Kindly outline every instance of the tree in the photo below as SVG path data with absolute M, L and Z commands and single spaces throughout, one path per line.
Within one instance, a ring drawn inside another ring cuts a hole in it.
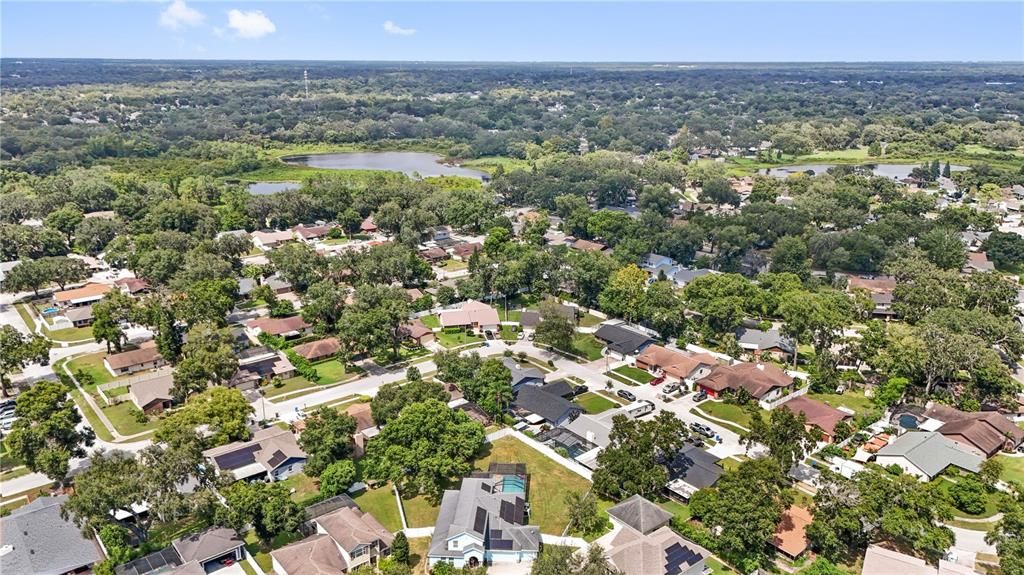
M 818 357 L 826 357 L 837 337 L 841 334 L 841 330 L 853 321 L 853 306 L 849 297 L 839 292 L 828 290 L 816 293 L 789 293 L 779 305 L 778 311 L 785 321 L 784 329 L 788 335 L 799 340 L 810 341 Z
M 846 572 L 838 567 L 827 559 L 819 557 L 809 566 L 800 571 L 801 575 L 844 575 Z
M 395 536 L 391 546 L 391 558 L 401 564 L 408 564 L 410 558 L 409 555 L 409 543 L 403 531 L 399 531 Z
M 720 177 L 715 177 L 703 182 L 701 196 L 705 197 L 712 202 L 719 205 L 730 204 L 735 206 L 739 206 L 741 197 L 732 187 L 727 179 Z
M 185 322 L 190 328 L 198 323 L 207 322 L 220 326 L 225 324 L 225 318 L 238 300 L 238 282 L 233 279 L 208 279 L 194 282 L 188 285 L 182 294 L 174 303 L 174 316 L 177 320 Z
M 647 288 L 644 296 L 642 316 L 646 324 L 666 338 L 670 338 L 680 335 L 684 330 L 687 324 L 685 316 L 685 302 L 677 293 L 675 285 L 668 281 L 656 281 Z
M 218 511 L 218 518 L 224 523 L 239 531 L 245 530 L 246 526 L 251 525 L 261 542 L 266 543 L 278 535 L 295 532 L 304 520 L 303 510 L 291 499 L 288 487 L 279 482 L 266 483 L 238 481 L 222 491 L 226 505 Z
M 890 377 L 882 384 L 876 387 L 872 400 L 875 405 L 883 409 L 885 409 L 900 402 L 909 383 L 908 379 L 904 377 Z
M 145 471 L 132 453 L 121 451 L 106 452 L 99 450 L 90 457 L 91 464 L 84 472 L 76 476 L 74 491 L 62 508 L 62 515 L 68 517 L 86 533 L 112 522 L 128 530 L 141 541 L 147 541 L 149 529 L 156 514 L 136 511 L 147 501 Z M 126 518 L 118 519 L 119 515 Z
M 570 492 L 565 494 L 564 503 L 569 513 L 569 523 L 568 528 L 569 532 L 585 535 L 592 535 L 597 534 L 604 528 L 606 521 L 598 512 L 597 499 L 591 491 L 586 493 Z
M 869 145 L 868 152 L 869 157 L 878 157 L 882 155 L 882 147 L 880 141 L 875 140 Z
M 644 297 L 647 284 L 647 274 L 633 263 L 613 273 L 605 289 L 601 291 L 599 298 L 601 309 L 607 313 L 621 317 L 631 321 L 635 321 L 643 309 Z
M 927 259 L 941 269 L 959 271 L 967 261 L 967 252 L 962 240 L 958 231 L 950 228 L 936 227 L 919 237 L 916 243 L 927 255 Z
M 46 365 L 49 361 L 49 352 L 52 344 L 49 340 L 37 334 L 25 335 L 9 324 L 0 326 L 0 391 L 3 397 L 7 397 L 12 374 L 19 372 L 32 364 L 39 364 Z
M 572 290 L 579 300 L 580 304 L 590 307 L 595 307 L 598 302 L 599 295 L 605 287 L 614 271 L 616 265 L 613 259 L 596 252 L 587 251 L 572 254 L 568 261 L 569 266 L 568 279 L 572 286 Z
M 212 323 L 199 323 L 189 330 L 186 344 L 182 347 L 183 356 L 173 374 L 174 382 L 171 392 L 179 402 L 192 394 L 202 392 L 212 385 L 217 386 L 223 385 L 234 375 L 238 368 L 238 359 L 233 349 L 234 337 L 228 328 L 219 329 Z
M 983 462 L 978 472 L 977 477 L 988 490 L 993 490 L 1003 474 L 1003 463 L 997 458 L 992 457 Z
M 472 460 L 484 443 L 484 432 L 481 424 L 472 420 L 463 412 L 450 409 L 446 404 L 433 398 L 420 403 L 409 405 L 369 443 L 364 461 L 364 472 L 368 478 L 393 481 L 405 494 L 425 493 L 435 501 L 439 500 L 444 488 L 452 478 L 464 476 L 472 469 Z
M 137 316 L 137 311 L 134 299 L 118 290 L 112 290 L 105 295 L 103 299 L 92 306 L 94 319 L 92 326 L 93 335 L 96 342 L 105 342 L 108 355 L 111 351 L 111 346 L 120 353 L 128 338 L 121 327 L 123 323 L 129 322 Z
M 217 386 L 209 389 L 190 398 L 183 407 L 162 421 L 156 432 L 156 440 L 171 443 L 184 433 L 194 431 L 197 426 L 205 425 L 209 435 L 208 442 L 212 445 L 219 445 L 233 441 L 247 440 L 250 435 L 248 421 L 254 410 L 239 390 Z
M 71 245 L 75 230 L 84 219 L 84 215 L 81 208 L 71 202 L 49 213 L 44 221 L 45 225 L 58 231 L 65 235 L 66 242 Z
M 345 459 L 330 462 L 319 476 L 319 485 L 321 494 L 325 497 L 332 497 L 338 495 L 345 494 L 355 481 L 357 474 L 355 465 L 351 460 Z
M 322 278 L 327 268 L 327 260 L 307 244 L 299 242 L 291 242 L 268 252 L 268 257 L 282 278 L 292 284 L 299 293 L 305 292 L 308 287 Z
M 958 478 L 956 482 L 949 488 L 949 494 L 953 504 L 957 509 L 967 514 L 976 515 L 980 514 L 984 512 L 988 498 L 984 484 L 975 477 L 966 476 Z
M 741 441 L 749 447 L 756 442 L 767 447 L 771 458 L 776 461 L 784 473 L 789 471 L 795 463 L 801 461 L 807 452 L 815 445 L 816 439 L 806 428 L 806 418 L 803 413 L 797 414 L 783 405 L 780 409 L 772 410 L 767 422 L 760 412 L 756 412 L 752 418 L 749 431 L 741 436 Z
M 345 303 L 348 293 L 346 289 L 332 281 L 320 281 L 310 286 L 302 298 L 303 304 L 301 311 L 303 319 L 308 323 L 319 333 L 326 334 L 332 334 L 336 332 L 345 308 Z
M 1011 498 L 1003 506 L 1003 515 L 991 530 L 985 536 L 986 543 L 996 546 L 1002 573 L 1009 575 L 1024 575 L 1024 505 L 1021 500 L 1020 487 L 1017 485 Z
M 415 379 L 407 374 L 408 383 L 402 384 L 398 382 L 394 382 L 383 384 L 371 401 L 371 413 L 375 423 L 379 426 L 383 426 L 388 422 L 397 417 L 406 406 L 432 399 L 447 403 L 450 399 L 450 395 L 440 383 L 432 381 L 424 381 L 420 378 Z M 412 367 L 410 371 L 416 368 Z
M 642 210 L 651 210 L 664 217 L 670 217 L 673 210 L 679 203 L 676 197 L 674 197 L 668 184 L 662 184 L 655 186 L 649 185 L 644 187 L 641 191 L 637 199 L 637 206 Z
M 787 236 L 778 241 L 773 248 L 770 267 L 770 271 L 774 273 L 793 273 L 805 281 L 810 277 L 810 262 L 806 244 L 799 237 Z
M 1002 232 L 997 230 L 991 232 L 982 244 L 981 248 L 995 265 L 1000 268 L 1006 268 L 1024 262 L 1024 238 L 1013 232 Z
M 783 512 L 792 504 L 792 495 L 786 486 L 785 473 L 774 460 L 767 459 L 745 461 L 737 468 L 724 474 L 713 488 L 701 489 L 692 496 L 690 502 L 691 513 L 711 529 L 718 530 L 717 542 L 719 553 L 742 572 L 748 572 L 757 567 L 768 565 L 774 555 L 771 543 Z
M 605 555 L 604 549 L 598 544 L 592 544 L 585 553 L 579 552 L 576 548 L 569 546 L 546 546 L 531 567 L 530 575 L 619 575 L 620 573 L 609 561 Z
M 396 359 L 399 355 L 399 348 L 405 336 L 403 328 L 409 317 L 409 296 L 403 289 L 365 285 L 357 288 L 354 303 L 346 308 L 338 325 L 339 337 L 343 345 L 354 353 L 367 352 L 374 354 L 389 353 Z
M 333 462 L 344 459 L 352 453 L 352 436 L 356 428 L 356 421 L 347 414 L 328 407 L 322 407 L 305 418 L 306 426 L 299 437 L 299 445 L 307 455 L 307 459 L 304 470 L 307 475 L 317 477 Z
M 562 313 L 559 305 L 554 302 L 543 302 L 540 307 L 541 320 L 535 328 L 535 337 L 538 342 L 549 345 L 557 349 L 569 351 L 573 349 L 573 339 L 576 333 L 575 326 L 571 320 Z
M 680 450 L 689 434 L 685 424 L 668 411 L 663 411 L 650 420 L 631 420 L 621 415 L 614 416 L 608 446 L 598 454 L 598 468 L 593 475 L 594 490 L 608 499 L 619 500 L 638 494 L 649 498 L 659 493 L 669 479 L 665 461 Z
M 63 481 L 67 475 L 70 459 L 85 457 L 85 448 L 92 445 L 95 436 L 91 428 L 77 429 L 81 416 L 63 384 L 44 379 L 21 393 L 16 400 L 15 414 L 18 418 L 4 441 L 9 452 L 14 458 L 22 461 L 32 471 L 42 473 L 54 481 Z
M 74 232 L 76 248 L 84 253 L 95 256 L 103 252 L 107 245 L 122 231 L 122 225 L 119 220 L 112 218 L 95 217 L 85 219 L 76 227 Z
M 500 416 L 512 399 L 511 372 L 500 359 L 490 358 L 482 362 L 472 378 L 460 382 L 467 399 L 476 403 L 485 411 L 495 417 Z

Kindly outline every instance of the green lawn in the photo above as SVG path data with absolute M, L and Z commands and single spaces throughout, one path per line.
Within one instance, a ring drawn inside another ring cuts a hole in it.
M 444 264 L 438 267 L 441 269 L 448 271 L 456 271 L 466 269 L 468 268 L 468 263 L 466 262 L 453 259 L 448 259 L 450 260 L 446 260 Z
M 294 377 L 283 380 L 283 384 L 279 387 L 272 385 L 268 385 L 263 388 L 266 397 L 271 398 L 292 392 L 312 387 L 316 385 L 302 376 L 294 376 Z
M 592 392 L 588 392 L 577 397 L 575 401 L 581 407 L 589 414 L 598 414 L 617 407 L 619 404 L 601 395 Z
M 432 526 L 436 523 L 439 512 L 439 506 L 431 504 L 426 496 L 420 495 L 410 499 L 402 498 L 402 504 L 409 527 L 415 528 Z
M 347 238 L 335 238 L 331 239 L 326 239 L 321 242 L 325 245 L 331 246 L 336 245 L 341 245 L 349 242 L 350 240 Z
M 591 334 L 576 334 L 573 340 L 573 348 L 571 352 L 587 359 L 591 361 L 596 360 L 601 358 L 604 345 Z
M 1003 471 L 1000 478 L 1005 481 L 1015 481 L 1024 483 L 1024 457 L 1013 457 L 1002 454 L 997 455 L 998 460 L 1003 466 Z
M 257 575 L 255 569 L 250 565 L 248 561 L 244 560 L 239 563 L 246 575 Z
M 397 531 L 402 528 L 401 520 L 394 494 L 390 482 L 375 489 L 367 489 L 352 498 L 362 511 L 370 513 L 385 527 L 391 531 Z
M 318 384 L 323 385 L 340 381 L 352 373 L 346 367 L 346 366 L 336 359 L 332 359 L 313 364 L 313 367 L 317 370 L 318 378 Z
M 706 566 L 711 569 L 711 575 L 735 575 L 735 571 L 718 560 L 712 557 L 708 557 L 705 562 Z
M 94 338 L 91 326 L 84 327 L 70 327 L 53 330 L 44 327 L 44 332 L 49 338 L 57 341 L 68 342 L 80 341 L 84 340 L 93 341 Z
M 875 409 L 875 407 L 871 399 L 864 396 L 863 391 L 847 391 L 846 393 L 840 394 L 829 394 L 809 393 L 808 397 L 822 402 L 836 408 L 843 407 L 851 409 L 859 415 Z
M 156 427 L 156 420 L 139 423 L 135 418 L 134 412 L 139 410 L 130 402 L 123 402 L 115 405 L 102 408 L 102 410 L 118 432 L 123 435 L 132 435 L 152 430 Z
M 283 485 L 290 490 L 295 490 L 291 494 L 291 499 L 303 506 L 310 504 L 312 499 L 318 497 L 320 492 L 317 480 L 303 473 L 298 473 L 280 482 Z
M 187 517 L 177 520 L 166 522 L 155 521 L 149 533 L 149 541 L 157 548 L 170 545 L 173 540 L 187 534 L 195 533 L 207 527 L 209 523 L 201 518 L 197 517 Z
M 997 492 L 987 494 L 986 504 L 983 512 L 979 514 L 972 514 L 966 513 L 954 507 L 953 514 L 958 517 L 964 517 L 974 519 L 982 519 L 991 517 L 999 512 L 1000 504 L 1003 498 L 1003 493 Z M 948 494 L 949 490 L 953 485 L 953 482 L 946 478 L 941 477 L 935 480 L 940 489 Z
M 116 378 L 109 372 L 103 362 L 106 355 L 103 351 L 91 354 L 76 357 L 68 363 L 68 367 L 72 373 L 77 373 L 79 370 L 92 376 L 92 382 L 78 381 L 86 390 L 92 392 L 95 385 L 99 385 L 122 379 L 129 376 Z
M 498 313 L 499 319 L 500 321 L 521 322 L 522 311 L 517 309 L 510 309 L 506 312 L 504 306 L 499 303 L 493 306 Z
M 594 327 L 598 325 L 605 320 L 595 315 L 589 313 L 579 318 L 579 326 L 584 327 Z
M 688 505 L 669 499 L 667 499 L 659 504 L 662 508 L 670 512 L 677 518 L 681 520 L 689 520 L 692 514 Z
M 531 510 L 530 524 L 538 525 L 543 533 L 562 533 L 569 520 L 564 501 L 566 494 L 570 492 L 584 493 L 591 489 L 590 482 L 513 437 L 506 437 L 488 445 L 484 453 L 475 463 L 477 469 L 486 470 L 490 462 L 517 463 L 525 463 L 529 475 L 528 498 Z
M 422 323 L 427 327 L 432 329 L 441 328 L 439 317 L 436 315 L 426 315 L 419 318 Z
M 80 390 L 76 389 L 71 391 L 70 395 L 72 396 L 82 412 L 84 413 L 89 425 L 93 430 L 99 439 L 110 442 L 114 440 L 112 435 L 89 404 L 83 398 Z
M 409 538 L 409 564 L 412 568 L 412 575 L 426 575 L 427 561 L 427 554 L 431 538 L 429 537 L 422 537 L 418 538 Z
M 244 538 L 246 548 L 260 567 L 266 573 L 273 572 L 273 566 L 270 551 L 283 547 L 302 538 L 301 533 L 285 533 L 277 536 L 267 545 L 262 544 L 258 539 L 254 531 L 249 531 Z
M 627 386 L 633 386 L 635 387 L 639 385 L 638 383 L 632 380 L 622 376 L 618 374 L 613 371 L 609 371 L 604 373 L 604 375 Z
M 16 304 L 15 308 L 21 318 L 28 328 L 33 331 L 36 325 L 34 318 L 31 313 L 28 309 L 28 304 Z
M 113 398 L 128 394 L 130 391 L 130 386 L 124 386 L 108 389 L 103 392 L 108 398 Z
M 742 427 L 749 428 L 752 417 L 750 413 L 742 407 L 738 405 L 722 402 L 706 401 L 695 408 L 696 411 L 721 419 L 732 422 Z
M 435 334 L 438 342 L 444 347 L 449 348 L 455 347 L 471 343 L 482 342 L 484 338 L 474 335 L 467 334 L 466 330 L 459 328 L 448 328 Z
M 501 339 L 508 341 L 516 341 L 518 332 L 515 326 L 506 325 L 502 325 L 500 329 L 500 335 Z
M 621 366 L 613 370 L 618 373 L 640 383 L 648 383 L 655 378 L 649 372 L 627 365 L 625 366 Z

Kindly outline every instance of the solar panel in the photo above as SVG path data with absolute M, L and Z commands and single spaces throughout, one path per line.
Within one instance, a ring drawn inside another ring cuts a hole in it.
M 488 493 L 492 493 L 492 489 L 490 485 L 486 483 L 481 482 L 480 485 L 482 490 Z
M 490 545 L 491 549 L 498 550 L 512 550 L 514 541 L 510 540 L 500 540 L 491 540 Z
M 235 469 L 255 462 L 254 453 L 260 449 L 260 445 L 253 445 L 215 457 L 214 460 L 219 468 L 229 470 Z
M 689 566 L 698 562 L 700 557 L 697 553 L 688 547 L 684 547 L 678 543 L 675 543 L 666 549 L 666 571 L 667 575 L 678 575 L 682 571 L 681 567 L 684 563 Z
M 525 500 L 520 498 L 516 498 L 514 509 L 514 515 L 515 519 L 513 522 L 516 524 L 524 524 L 525 514 Z
M 507 522 L 515 523 L 515 515 L 514 517 L 515 508 L 514 504 L 503 500 L 500 504 L 499 515 L 501 519 Z
M 481 507 L 477 507 L 476 512 L 474 523 L 474 530 L 479 533 L 483 533 L 487 523 L 487 513 L 485 509 Z
M 268 461 L 268 464 L 272 469 L 275 468 L 280 464 L 284 462 L 287 458 L 284 453 L 279 450 L 274 452 Z

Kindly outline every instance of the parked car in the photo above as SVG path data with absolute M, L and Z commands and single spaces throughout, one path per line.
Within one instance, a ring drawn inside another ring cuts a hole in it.
M 524 339 L 525 335 L 523 332 L 518 332 L 516 337 L 517 337 L 518 340 L 520 340 Z
M 710 438 L 715 436 L 715 432 L 708 426 L 704 424 L 694 422 L 690 424 L 691 430 L 704 436 Z
M 694 397 L 694 401 L 696 402 L 700 402 L 706 400 L 708 396 L 706 392 L 707 391 L 700 390 Z
M 579 385 L 574 388 L 573 392 L 575 397 L 576 396 L 581 395 L 588 392 L 589 390 L 588 386 L 584 385 Z
M 618 397 L 625 399 L 628 401 L 636 401 L 636 396 L 632 393 L 626 390 L 618 390 L 616 393 Z
M 653 379 L 650 381 L 650 385 L 655 386 L 657 386 L 665 382 L 665 378 L 666 377 L 662 376 L 661 377 L 657 377 Z
M 666 384 L 662 391 L 666 394 L 670 394 L 675 392 L 680 388 L 679 384 L 674 382 L 669 382 L 671 383 Z
M 534 341 L 534 333 L 530 332 L 532 333 L 528 334 L 527 339 L 529 341 Z

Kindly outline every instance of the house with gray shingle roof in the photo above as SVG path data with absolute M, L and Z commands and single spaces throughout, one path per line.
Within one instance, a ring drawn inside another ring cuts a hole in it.
M 83 537 L 80 529 L 71 522 L 61 517 L 61 507 L 68 496 L 41 497 L 13 511 L 6 517 L 0 518 L 0 571 L 5 575 L 57 575 L 88 568 L 105 558 L 95 540 Z
M 710 554 L 707 550 L 675 533 L 668 524 L 673 515 L 640 495 L 634 496 L 607 510 L 614 526 L 606 545 L 608 559 L 617 570 L 626 575 L 702 575 L 706 568 L 705 560 Z
M 502 358 L 503 365 L 511 372 L 511 385 L 514 392 L 519 390 L 522 386 L 542 386 L 545 381 L 545 373 L 538 368 L 528 363 L 522 363 L 511 357 L 506 357 Z
M 740 327 L 735 332 L 737 342 L 742 349 L 750 352 L 755 359 L 769 355 L 780 361 L 787 361 L 791 359 L 795 351 L 793 340 L 784 336 L 777 330 L 763 330 Z
M 925 480 L 931 480 L 952 465 L 966 471 L 977 473 L 984 459 L 962 447 L 953 441 L 936 432 L 907 432 L 876 452 L 876 463 L 884 467 L 896 465 L 905 472 Z

